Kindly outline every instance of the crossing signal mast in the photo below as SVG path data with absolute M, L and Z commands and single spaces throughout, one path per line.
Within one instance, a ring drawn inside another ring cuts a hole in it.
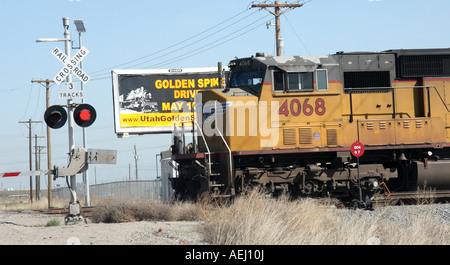
M 276 40 L 277 52 L 277 56 L 281 56 L 282 54 L 281 50 L 282 46 L 281 41 L 282 43 L 281 33 L 280 16 L 287 11 L 294 8 L 303 6 L 304 5 L 300 3 L 294 4 L 287 3 L 283 4 L 281 4 L 277 1 L 276 0 L 274 4 L 254 4 L 250 7 L 253 8 L 260 8 L 265 10 L 275 16 Z M 273 11 L 267 8 L 274 8 L 274 11 Z M 281 11 L 282 8 L 287 8 L 283 11 Z
M 73 120 L 79 126 L 84 128 L 92 125 L 96 119 L 96 111 L 91 105 L 82 103 L 82 104 L 73 103 L 72 98 L 82 93 L 72 91 L 73 87 L 71 76 L 73 70 L 89 51 L 83 47 L 80 47 L 80 51 L 74 57 L 79 59 L 75 64 L 72 59 L 67 63 L 61 59 L 64 55 L 59 52 L 59 48 L 56 48 L 51 52 L 65 64 L 60 73 L 67 78 L 68 90 L 66 94 L 69 96 L 66 105 L 54 105 L 49 107 L 47 94 L 47 109 L 44 114 L 44 119 L 49 128 L 54 129 L 62 128 L 68 120 L 69 134 L 69 154 L 70 160 L 69 165 L 65 168 L 55 166 L 52 170 L 49 162 L 49 170 L 32 170 L 30 165 L 30 171 L 0 172 L 0 178 L 9 177 L 15 177 L 27 175 L 30 176 L 30 199 L 32 189 L 31 184 L 32 176 L 43 175 L 53 175 L 55 179 L 59 177 L 70 177 L 70 184 L 69 189 L 71 193 L 71 200 L 69 206 L 69 213 L 65 219 L 66 223 L 71 222 L 83 221 L 81 214 L 81 207 L 77 199 L 75 188 L 76 182 L 75 175 L 84 172 L 88 169 L 88 164 L 116 164 L 117 154 L 117 150 L 91 149 L 87 149 L 84 147 L 75 147 L 73 136 Z M 69 44 L 71 41 L 69 30 L 69 18 L 63 18 L 63 25 L 65 30 L 63 39 L 38 39 L 37 42 L 45 42 L 64 41 L 66 45 L 65 50 L 65 58 L 70 58 L 70 51 Z M 78 69 L 79 77 L 82 82 L 87 82 L 90 78 L 80 69 Z M 50 80 L 45 80 L 48 92 Z M 62 82 L 62 79 L 56 78 L 52 82 Z M 28 121 L 30 129 L 33 121 Z M 79 32 L 85 32 L 82 27 Z M 62 77 L 59 73 L 56 77 Z M 78 21 L 77 29 L 80 26 Z M 37 82 L 45 82 L 43 81 L 34 81 Z M 49 208 L 51 204 L 49 200 Z M 86 78 L 81 78 L 80 75 Z M 64 108 L 67 108 L 67 112 Z M 48 142 L 50 141 L 48 136 Z M 88 187 L 88 181 L 86 183 Z

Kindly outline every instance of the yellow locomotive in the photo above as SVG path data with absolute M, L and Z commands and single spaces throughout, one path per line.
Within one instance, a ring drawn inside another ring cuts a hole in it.
M 450 188 L 450 49 L 421 49 L 417 50 L 392 50 L 377 52 L 338 53 L 324 56 L 294 56 L 266 57 L 259 53 L 249 58 L 235 59 L 230 62 L 226 88 L 200 91 L 195 98 L 196 115 L 192 143 L 187 146 L 185 134 L 174 134 L 174 143 L 172 147 L 172 159 L 177 162 L 178 174 L 171 182 L 177 196 L 187 199 L 194 199 L 206 192 L 219 196 L 234 196 L 256 186 L 263 187 L 274 194 L 288 192 L 295 196 L 331 196 L 355 198 L 366 202 L 380 187 L 383 181 L 391 191 L 413 190 L 423 186 L 444 189 Z M 350 152 L 350 147 L 356 140 L 365 145 L 365 151 L 358 164 Z

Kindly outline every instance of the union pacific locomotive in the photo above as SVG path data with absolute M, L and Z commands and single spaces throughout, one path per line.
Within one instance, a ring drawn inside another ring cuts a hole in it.
M 323 56 L 293 56 L 267 57 L 259 53 L 252 57 L 232 60 L 229 65 L 225 88 L 201 91 L 196 95 L 195 104 L 197 112 L 192 128 L 192 143 L 186 144 L 191 137 L 183 132 L 173 133 L 172 158 L 177 164 L 177 176 L 170 180 L 178 198 L 193 200 L 207 192 L 215 196 L 233 196 L 244 193 L 255 187 L 263 187 L 266 191 L 275 195 L 285 191 L 294 196 L 327 196 L 353 198 L 366 202 L 383 187 L 388 187 L 390 191 L 406 191 L 424 187 L 440 189 L 450 189 L 450 49 L 403 49 L 378 52 L 344 52 Z M 365 146 L 364 155 L 357 160 L 350 152 L 351 146 L 357 140 Z

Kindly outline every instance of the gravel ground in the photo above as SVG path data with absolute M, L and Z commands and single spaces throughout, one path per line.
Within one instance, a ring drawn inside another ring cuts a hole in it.
M 433 219 L 438 222 L 446 225 L 450 225 L 450 204 L 436 204 L 432 205 L 408 205 L 400 206 L 378 207 L 373 211 L 357 210 L 347 210 L 354 214 L 359 215 L 363 218 L 371 219 L 376 218 L 380 216 L 400 225 L 408 225 L 409 218 L 407 217 L 414 215 L 418 215 L 424 212 L 429 212 Z
M 198 226 L 203 224 L 196 222 L 150 222 L 144 221 L 140 222 L 120 223 L 106 224 L 108 223 L 83 223 L 68 225 L 64 225 L 64 216 L 60 215 L 49 215 L 39 214 L 32 212 L 0 212 L 0 245 L 61 245 L 70 244 L 93 245 L 197 245 L 206 244 L 202 240 L 201 234 L 197 232 Z M 47 222 L 54 219 L 58 219 L 62 225 L 46 227 Z

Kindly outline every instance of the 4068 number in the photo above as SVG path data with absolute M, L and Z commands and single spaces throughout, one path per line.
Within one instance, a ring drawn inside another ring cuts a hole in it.
M 306 98 L 302 104 L 299 99 L 292 99 L 289 103 L 287 99 L 282 103 L 279 109 L 279 115 L 289 116 L 287 115 L 291 114 L 294 116 L 299 116 L 302 112 L 306 116 L 310 116 L 314 113 L 320 116 L 324 115 L 326 113 L 325 102 L 323 98 L 317 98 L 314 103 L 314 106 L 309 103 L 310 99 Z

